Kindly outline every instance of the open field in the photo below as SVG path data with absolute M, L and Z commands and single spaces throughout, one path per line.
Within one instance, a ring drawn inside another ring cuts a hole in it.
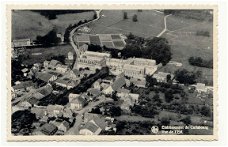
M 164 15 L 160 13 L 154 11 L 144 10 L 141 12 L 139 12 L 135 10 L 125 10 L 126 13 L 127 11 L 128 19 L 124 20 L 123 19 L 123 12 L 125 11 L 117 10 L 103 10 L 101 13 L 101 18 L 97 21 L 93 23 L 89 24 L 89 26 L 92 30 L 91 33 L 95 34 L 99 33 L 100 34 L 113 34 L 117 33 L 128 34 L 131 32 L 135 35 L 143 37 L 150 37 L 155 36 L 161 32 L 164 26 L 163 21 Z M 132 17 L 135 13 L 137 16 L 138 21 L 136 22 L 132 22 Z
M 35 39 L 37 35 L 44 35 L 50 31 L 53 27 L 53 26 L 49 21 L 49 20 L 37 13 L 29 11 L 12 11 L 12 39 L 21 39 L 28 38 Z
M 65 29 L 71 24 L 74 24 L 79 22 L 80 21 L 89 20 L 93 19 L 94 12 L 93 11 L 89 11 L 89 12 L 78 13 L 74 14 L 67 14 L 57 15 L 57 19 L 51 20 L 50 21 L 54 26 L 55 27 L 57 28 L 58 32 L 63 34 L 65 33 Z
M 56 28 L 58 33 L 60 33 L 64 34 L 65 30 L 70 24 L 74 24 L 84 20 L 89 20 L 93 18 L 94 12 L 86 12 L 74 14 L 67 14 L 59 15 L 58 14 L 57 19 L 51 20 L 49 20 L 43 16 L 38 13 L 30 11 L 27 11 L 20 10 L 16 11 L 12 11 L 12 39 L 18 39 L 31 38 L 32 40 L 36 39 L 36 36 L 39 35 L 43 36 L 44 35 L 54 28 Z
M 213 27 L 212 22 L 198 21 L 191 19 L 186 19 L 181 17 L 171 16 L 169 16 L 167 21 L 168 25 L 167 26 L 169 30 L 161 37 L 166 37 L 171 45 L 172 59 L 172 61 L 176 61 L 182 63 L 183 65 L 182 67 L 190 71 L 198 71 L 198 70 L 202 71 L 202 75 L 200 79 L 199 78 L 197 82 L 201 82 L 205 83 L 209 85 L 212 85 L 213 77 L 213 69 L 206 68 L 193 66 L 189 64 L 188 60 L 190 56 L 197 57 L 201 57 L 206 60 L 209 60 L 213 58 L 213 34 L 212 30 Z M 196 31 L 209 31 L 210 35 L 210 37 L 202 36 L 196 36 Z M 170 70 L 168 69 L 170 65 L 167 65 L 168 66 L 163 68 L 168 71 Z M 172 22 L 168 21 L 172 20 Z M 182 24 L 180 23 L 183 22 Z
M 45 48 L 38 48 L 28 49 L 25 51 L 25 55 L 29 55 L 30 57 L 29 59 L 23 60 L 24 65 L 25 64 L 29 64 L 30 65 L 36 63 L 40 63 L 48 59 L 53 56 L 64 55 L 66 58 L 69 51 L 74 52 L 73 48 L 71 47 L 73 46 L 67 45 L 59 45 L 61 46 L 57 46 Z

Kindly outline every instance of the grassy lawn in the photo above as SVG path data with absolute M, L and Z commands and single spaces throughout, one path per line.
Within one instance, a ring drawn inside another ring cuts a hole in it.
M 65 55 L 67 57 L 68 52 L 70 51 L 74 53 L 74 51 L 72 47 L 73 46 L 67 45 L 59 45 L 61 46 L 57 46 L 46 48 L 39 48 L 27 49 L 25 54 L 30 56 L 30 59 L 24 60 L 24 64 L 29 64 L 40 63 L 48 59 L 53 56 L 61 55 Z
M 144 37 L 148 37 L 155 36 L 161 32 L 164 26 L 163 25 L 163 14 L 158 13 L 154 11 L 146 10 L 141 11 L 143 12 L 139 12 L 135 10 L 124 10 L 126 11 L 128 15 L 128 19 L 124 20 L 123 19 L 123 11 L 119 10 L 103 10 L 101 14 L 101 18 L 97 21 L 93 23 L 89 24 L 89 27 L 93 29 L 91 33 L 102 33 L 106 34 L 111 33 L 118 33 L 129 34 L 130 32 L 138 36 Z M 133 23 L 132 18 L 133 14 L 137 14 L 137 17 L 138 21 Z
M 44 35 L 54 28 L 56 28 L 58 33 L 60 33 L 64 34 L 65 30 L 70 24 L 74 24 L 84 20 L 89 20 L 93 18 L 94 12 L 86 12 L 74 14 L 69 14 L 57 15 L 57 19 L 51 20 L 49 20 L 43 16 L 38 13 L 29 11 L 17 10 L 12 12 L 12 38 L 15 39 L 31 38 L 32 40 L 36 39 L 36 36 L 39 35 L 43 36 Z

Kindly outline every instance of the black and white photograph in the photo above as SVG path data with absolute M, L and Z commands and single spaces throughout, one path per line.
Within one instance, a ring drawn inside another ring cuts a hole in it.
M 137 9 L 96 9 L 62 9 L 49 9 L 35 8 L 18 9 L 14 7 L 10 12 L 11 29 L 10 38 L 11 75 L 10 102 L 10 135 L 15 136 L 42 136 L 46 137 L 53 136 L 61 137 L 76 136 L 118 136 L 118 138 L 130 136 L 148 136 L 152 138 L 162 136 L 186 136 L 190 135 L 212 137 L 216 134 L 215 112 L 216 84 L 215 71 L 217 59 L 215 49 L 216 45 L 215 37 L 216 9 L 212 7 L 197 9 L 192 7 L 175 9 L 158 7 Z

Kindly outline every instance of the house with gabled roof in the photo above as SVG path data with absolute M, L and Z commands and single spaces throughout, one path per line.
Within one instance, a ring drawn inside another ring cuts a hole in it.
M 73 80 L 79 80 L 83 77 L 82 76 L 81 72 L 77 69 L 73 69 L 68 71 L 67 70 L 66 76 L 67 74 L 67 77 Z
M 77 97 L 73 99 L 72 100 L 70 104 L 70 109 L 74 111 L 74 110 L 78 110 L 82 109 L 85 105 L 86 104 L 86 100 L 80 96 L 78 97 Z
M 58 61 L 56 60 L 51 60 L 49 64 L 49 68 L 54 69 L 56 69 L 56 67 L 58 64 L 62 64 Z
M 54 135 L 55 133 L 58 129 L 55 125 L 47 123 L 45 124 L 42 126 L 41 126 L 40 130 L 43 134 L 48 135 Z
M 111 94 L 116 91 L 122 87 L 126 84 L 125 78 L 123 77 L 118 77 L 113 83 L 112 85 L 102 91 L 104 94 Z
M 88 94 L 89 97 L 90 95 L 91 99 L 95 99 L 97 97 L 101 94 L 101 91 L 97 89 L 93 88 L 91 88 L 87 90 Z
M 32 107 L 31 109 L 31 113 L 34 113 L 35 114 L 37 119 L 43 118 L 43 117 L 47 115 L 47 108 L 43 106 L 44 107 L 38 106 L 40 107 Z
M 107 126 L 107 123 L 106 123 L 104 118 L 100 117 L 94 117 L 86 123 L 82 128 L 81 130 L 80 128 L 79 134 L 84 135 L 99 135 L 103 129 L 104 130 Z
M 56 71 L 63 74 L 67 72 L 69 69 L 67 65 L 58 64 L 57 66 L 56 64 Z
M 64 106 L 60 105 L 48 105 L 47 108 L 47 112 L 49 117 L 59 117 L 63 115 L 63 112 Z
M 64 120 L 65 121 L 59 120 L 52 120 L 54 121 L 50 121 L 49 123 L 55 125 L 58 129 L 58 131 L 67 132 L 65 131 L 69 130 L 70 126 L 69 122 L 68 122 Z
M 57 76 L 53 74 L 41 72 L 37 72 L 35 76 L 36 76 L 36 78 L 42 81 L 47 83 L 50 82 L 55 81 L 57 78 Z
M 68 97 L 69 102 L 70 102 L 74 99 L 80 96 L 79 94 L 70 93 Z
M 74 87 L 78 84 L 78 81 L 74 81 L 69 79 L 60 79 L 60 78 L 56 80 L 55 83 L 57 85 L 65 88 L 70 89 Z
M 92 122 L 88 122 L 82 127 L 84 128 L 80 129 L 79 134 L 82 135 L 99 135 L 102 130 L 101 128 Z

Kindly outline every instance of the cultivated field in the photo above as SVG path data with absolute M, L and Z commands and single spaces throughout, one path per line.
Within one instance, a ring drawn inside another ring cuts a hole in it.
M 144 10 L 141 12 L 136 11 L 138 10 L 123 10 L 125 11 L 117 10 L 103 10 L 101 13 L 101 18 L 93 23 L 89 24 L 89 26 L 92 30 L 91 33 L 94 34 L 114 34 L 118 33 L 127 34 L 132 33 L 135 35 L 143 37 L 150 37 L 155 36 L 161 32 L 164 27 L 164 23 L 163 21 L 164 15 L 160 13 L 155 11 Z M 133 23 L 132 18 L 135 13 L 137 16 L 138 21 Z M 124 11 L 127 12 L 128 18 L 128 19 L 123 20 L 123 15 Z
M 94 12 L 90 11 L 91 12 L 86 12 L 74 14 L 69 14 L 57 15 L 57 19 L 51 20 L 49 20 L 43 16 L 38 13 L 30 11 L 23 11 L 19 10 L 17 11 L 13 11 L 12 14 L 12 38 L 14 39 L 18 39 L 31 38 L 32 40 L 36 39 L 36 36 L 39 35 L 43 36 L 44 35 L 54 28 L 56 28 L 58 33 L 60 33 L 64 34 L 65 30 L 70 24 L 74 24 L 84 20 L 89 20 L 93 18 Z
M 120 49 L 120 50 L 124 48 L 126 43 L 125 42 L 123 38 L 122 39 L 121 35 L 117 34 L 103 34 L 91 35 L 85 34 L 81 35 L 75 34 L 73 40 L 74 38 L 74 41 L 79 45 L 77 46 L 81 46 L 86 43 L 96 45 L 109 47 L 107 48 L 113 48 Z
M 202 76 L 199 80 L 198 82 L 202 82 L 211 85 L 213 80 L 213 71 L 212 69 L 193 66 L 189 65 L 188 61 L 189 57 L 193 56 L 194 57 L 201 57 L 204 59 L 209 60 L 213 58 L 213 34 L 212 30 L 213 27 L 212 22 L 199 21 L 191 19 L 186 19 L 182 17 L 173 16 L 169 16 L 167 19 L 167 25 L 168 31 L 164 34 L 161 36 L 167 38 L 168 40 L 171 45 L 172 56 L 172 60 L 175 61 L 182 63 L 183 65 L 182 67 L 188 69 L 186 70 L 194 71 L 198 71 L 198 70 L 202 71 Z M 210 35 L 209 37 L 203 36 L 197 36 L 196 33 L 198 31 L 209 31 Z M 163 69 L 170 70 L 169 65 Z

